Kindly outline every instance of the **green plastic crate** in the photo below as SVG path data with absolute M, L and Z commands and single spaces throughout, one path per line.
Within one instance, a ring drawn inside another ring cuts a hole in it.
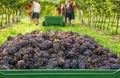
M 50 70 L 52 69 L 48 70 L 44 70 L 38 69 L 40 70 L 36 70 L 32 69 L 34 70 L 0 70 L 0 78 L 120 78 L 120 70 L 83 70 L 77 69 L 79 70 L 75 69 L 77 70 L 73 69 L 75 70 L 63 70 L 65 69 L 61 70 L 63 69 L 59 70 L 58 69 L 54 70 Z
M 64 24 L 63 20 L 63 16 L 46 16 L 44 17 L 43 26 L 54 25 L 59 25 L 63 26 Z

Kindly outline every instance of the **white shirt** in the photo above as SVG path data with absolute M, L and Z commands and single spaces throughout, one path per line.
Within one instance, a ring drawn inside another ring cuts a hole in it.
M 33 4 L 33 6 L 34 8 L 33 7 L 34 12 L 40 12 L 41 6 L 40 8 L 40 4 L 36 2 L 36 3 Z

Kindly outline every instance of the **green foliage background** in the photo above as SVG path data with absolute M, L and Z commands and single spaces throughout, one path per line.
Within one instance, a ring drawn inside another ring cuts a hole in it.
M 40 2 L 41 8 L 41 15 L 43 16 L 48 15 L 52 15 L 52 11 L 55 9 L 56 4 L 52 2 L 45 1 L 41 1 L 43 2 Z

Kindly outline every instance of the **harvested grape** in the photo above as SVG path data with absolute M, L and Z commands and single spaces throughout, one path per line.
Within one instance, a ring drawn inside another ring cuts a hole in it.
M 79 35 L 78 33 L 70 31 L 71 32 L 52 31 L 49 30 L 45 32 L 44 33 L 39 31 L 34 31 L 30 33 L 24 34 L 26 35 L 18 34 L 18 35 L 14 37 L 8 36 L 7 41 L 4 42 L 0 47 L 0 69 L 120 69 L 120 57 L 109 49 L 109 48 L 99 45 L 97 41 L 92 37 L 87 35 L 88 34 L 83 35 Z

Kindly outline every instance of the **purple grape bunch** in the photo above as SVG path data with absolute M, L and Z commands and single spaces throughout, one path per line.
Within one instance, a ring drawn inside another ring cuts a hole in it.
M 25 35 L 19 34 L 14 37 L 8 36 L 7 40 L 0 46 L 0 69 L 120 69 L 120 57 L 109 49 L 109 48 L 99 45 L 97 41 L 92 37 L 85 34 L 86 35 L 79 35 L 78 33 L 70 31 L 69 32 L 55 31 L 51 31 L 49 30 L 45 32 L 36 31 L 32 31 L 34 32 L 23 34 Z

